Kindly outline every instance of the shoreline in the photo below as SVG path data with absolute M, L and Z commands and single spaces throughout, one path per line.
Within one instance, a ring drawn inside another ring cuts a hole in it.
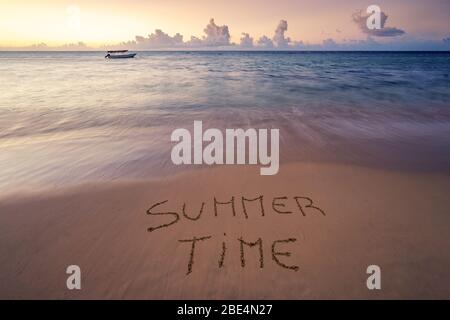
M 355 166 L 308 163 L 284 164 L 277 176 L 258 176 L 256 167 L 219 167 L 182 172 L 160 181 L 105 183 L 13 197 L 0 201 L 0 297 L 8 299 L 26 298 L 77 299 L 134 298 L 165 299 L 208 299 L 395 298 L 448 298 L 450 294 L 448 287 L 450 259 L 446 250 L 450 245 L 448 237 L 450 201 L 446 193 L 450 188 L 450 176 L 424 173 L 403 173 Z M 373 264 L 380 265 L 382 272 L 382 291 L 374 292 L 366 288 L 366 267 Z M 69 291 L 65 286 L 67 265 L 78 264 L 82 272 L 82 291 Z M 152 212 L 175 212 L 178 216 L 176 223 L 151 231 L 147 230 L 176 220 L 174 214 L 155 215 L 146 213 L 152 206 L 167 200 Z M 307 202 L 296 203 L 294 197 L 309 197 L 326 215 L 308 206 Z M 197 243 L 189 274 L 190 250 L 193 238 L 210 237 Z M 261 247 L 244 245 L 245 267 L 242 266 L 241 240 L 251 244 L 261 238 Z M 241 198 L 254 199 L 262 195 L 264 200 L 248 201 L 244 212 Z M 230 201 L 234 195 L 234 213 L 230 204 L 216 204 Z M 291 252 L 290 256 L 278 255 L 274 258 L 274 252 Z M 281 266 L 278 262 L 285 266 L 298 267 L 297 271 Z
M 151 180 L 183 171 L 197 170 L 196 165 L 178 167 L 172 163 L 170 155 L 177 143 L 170 141 L 171 132 L 180 128 L 191 129 L 196 119 L 204 119 L 205 129 L 216 128 L 221 130 L 232 129 L 280 129 L 279 160 L 281 167 L 300 161 L 305 163 L 319 162 L 325 165 L 341 164 L 402 171 L 438 172 L 450 175 L 448 139 L 443 138 L 450 134 L 450 113 L 442 111 L 436 120 L 432 109 L 419 112 L 394 111 L 387 114 L 379 110 L 349 110 L 338 108 L 332 111 L 326 109 L 312 110 L 283 107 L 279 110 L 268 108 L 243 110 L 214 108 L 193 114 L 185 109 L 180 121 L 174 112 L 147 115 L 144 127 L 139 127 L 145 121 L 136 119 L 137 114 L 131 114 L 128 120 L 113 114 L 110 120 L 100 120 L 106 127 L 96 127 L 98 111 L 91 111 L 85 123 L 76 117 L 68 123 L 68 127 L 81 125 L 82 129 L 65 131 L 64 125 L 59 128 L 49 121 L 39 124 L 38 119 L 48 119 L 37 111 L 28 120 L 39 125 L 35 127 L 17 126 L 6 130 L 0 140 L 1 155 L 0 160 L 3 169 L 0 175 L 0 190 L 2 194 L 18 191 L 24 187 L 29 189 L 51 186 L 55 189 L 88 183 L 108 184 L 115 181 Z M 64 115 L 56 112 L 50 118 L 56 120 Z M 50 125 L 50 133 L 41 135 L 40 130 L 48 130 Z M 117 128 L 116 121 L 122 124 Z
M 145 188 L 146 185 L 154 185 L 167 183 L 185 179 L 198 173 L 203 173 L 211 171 L 234 171 L 238 172 L 244 170 L 250 175 L 260 176 L 260 164 L 251 165 L 247 164 L 242 165 L 238 164 L 230 165 L 226 164 L 214 165 L 208 165 L 204 164 L 198 165 L 191 164 L 178 166 L 173 165 L 174 169 L 170 170 L 164 171 L 164 175 L 160 174 L 150 177 L 146 175 L 142 178 L 121 178 L 109 180 L 104 180 L 80 182 L 73 184 L 61 183 L 63 184 L 55 184 L 49 187 L 45 187 L 38 185 L 21 189 L 18 189 L 0 194 L 0 205 L 26 201 L 32 201 L 39 198 L 42 199 L 50 200 L 56 197 L 72 194 L 82 194 L 88 190 L 94 190 L 100 192 L 106 192 L 119 189 L 134 188 Z M 366 164 L 341 161 L 337 162 L 331 162 L 323 160 L 309 161 L 302 161 L 288 160 L 280 163 L 280 167 L 278 175 L 286 168 L 290 169 L 295 166 L 308 167 L 313 167 L 315 166 L 327 168 L 336 167 L 349 169 L 354 168 L 362 171 L 366 170 L 388 174 L 397 174 L 405 176 L 412 175 L 422 176 L 426 178 L 446 177 L 450 180 L 450 171 L 437 169 L 415 168 L 406 167 L 401 169 L 393 165 L 384 165 L 377 166 L 370 164 Z

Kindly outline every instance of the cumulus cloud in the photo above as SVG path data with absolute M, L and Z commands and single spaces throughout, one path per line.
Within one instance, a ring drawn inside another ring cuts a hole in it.
M 448 51 L 448 46 L 441 40 L 423 40 L 410 38 L 399 41 L 382 41 L 378 42 L 375 38 L 370 36 L 363 40 L 349 39 L 339 42 L 338 42 L 331 38 L 325 40 L 320 44 L 315 44 L 291 45 L 291 48 L 296 50 L 319 51 Z
M 254 41 L 252 37 L 247 33 L 242 33 L 242 37 L 240 39 L 240 46 L 243 48 L 252 48 L 253 46 L 253 41 Z
M 191 39 L 184 44 L 188 47 L 192 47 L 196 48 L 203 47 L 220 47 L 234 45 L 230 41 L 231 36 L 230 35 L 229 29 L 227 25 L 218 26 L 212 17 L 207 25 L 204 30 L 205 35 L 202 37 L 191 36 Z
M 275 34 L 273 38 L 273 43 L 279 48 L 285 48 L 289 46 L 290 38 L 286 38 L 285 35 L 286 30 L 287 32 L 288 26 L 287 21 L 285 20 L 281 20 L 278 25 L 275 31 Z
M 199 47 L 203 46 L 203 41 L 202 39 L 195 36 L 191 36 L 190 40 L 187 43 L 188 46 L 193 47 Z
M 274 47 L 274 45 L 271 39 L 264 35 L 265 36 L 260 37 L 257 42 L 258 46 L 259 46 L 266 49 L 273 49 Z
M 182 35 L 178 33 L 173 36 L 171 36 L 158 29 L 147 37 L 136 36 L 134 41 L 125 42 L 113 48 L 147 49 L 158 48 L 199 48 L 222 47 L 230 47 L 236 45 L 230 41 L 231 37 L 228 25 L 217 25 L 212 17 L 204 29 L 204 35 L 201 37 L 191 36 L 190 40 L 184 42 Z M 285 36 L 285 34 L 288 28 L 288 24 L 286 20 L 281 20 L 278 24 L 276 28 L 272 39 L 264 35 L 257 40 L 255 45 L 254 37 L 247 33 L 242 33 L 239 44 L 236 48 L 257 49 L 257 48 L 270 50 L 278 48 L 281 49 L 289 49 L 291 43 L 295 45 L 290 38 Z
M 367 20 L 370 14 L 365 13 L 361 10 L 352 15 L 353 21 L 357 24 L 361 31 L 368 35 L 372 36 L 381 37 L 392 37 L 399 36 L 405 34 L 405 31 L 395 27 L 385 27 L 386 22 L 389 17 L 383 12 L 381 12 L 381 29 L 369 29 L 367 26 Z
M 60 50 L 75 51 L 82 51 L 91 49 L 83 42 L 79 42 L 77 43 L 73 43 L 65 44 L 59 47 L 56 48 Z
M 156 29 L 154 33 L 147 36 L 149 37 L 136 36 L 134 41 L 135 47 L 139 49 L 162 48 L 174 47 L 183 45 L 183 36 L 178 33 L 173 36 L 171 36 L 159 29 Z
M 209 23 L 204 30 L 205 36 L 203 39 L 203 43 L 207 46 L 225 46 L 230 45 L 230 35 L 228 26 L 225 25 L 221 26 L 216 25 L 214 19 L 212 18 Z
M 29 48 L 33 50 L 45 50 L 49 48 L 47 44 L 45 43 L 37 43 L 39 44 L 34 44 L 28 47 Z M 24 48 L 26 48 L 25 46 Z
M 43 42 L 39 43 L 38 43 L 27 46 L 19 47 L 0 47 L 0 50 L 29 51 L 85 51 L 94 50 L 94 48 L 87 46 L 84 42 L 70 43 L 64 44 L 62 45 L 50 46 Z
M 182 34 L 178 33 L 172 36 L 159 29 L 157 29 L 151 34 L 146 37 L 140 36 L 135 36 L 135 40 L 121 43 L 118 45 L 110 46 L 107 48 L 117 49 L 121 48 L 136 49 L 140 50 L 164 48 L 168 49 L 187 48 L 197 48 L 216 47 L 229 46 L 233 44 L 229 42 L 231 37 L 228 26 L 224 25 L 220 26 L 215 23 L 214 19 L 211 19 L 204 30 L 205 34 L 201 37 L 191 36 L 190 40 L 184 41 Z
M 280 20 L 275 30 L 274 35 L 272 39 L 264 35 L 259 38 L 257 42 L 257 46 L 266 49 L 272 49 L 276 48 L 281 49 L 287 49 L 290 47 L 291 39 L 285 36 L 285 34 L 288 28 L 288 24 L 286 20 Z
M 322 45 L 327 48 L 331 49 L 335 49 L 339 46 L 338 45 L 333 39 L 330 38 L 328 39 L 323 40 Z
M 338 42 L 330 37 L 319 43 L 314 44 L 291 40 L 286 34 L 288 27 L 287 21 L 281 20 L 276 27 L 273 38 L 264 35 L 257 39 L 246 33 L 242 33 L 238 45 L 232 43 L 228 26 L 224 25 L 217 25 L 212 18 L 204 29 L 204 35 L 200 37 L 192 36 L 188 41 L 184 41 L 183 36 L 178 33 L 172 36 L 158 29 L 146 37 L 136 36 L 134 40 L 117 44 L 93 48 L 82 42 L 65 44 L 58 46 L 48 46 L 44 43 L 38 43 L 31 46 L 10 48 L 6 47 L 0 48 L 0 50 L 24 50 L 43 51 L 47 50 L 66 51 L 82 51 L 102 49 L 106 50 L 123 49 L 135 50 L 168 49 L 189 49 L 222 48 L 229 50 L 239 49 L 256 50 L 309 50 L 313 51 L 334 50 L 381 50 L 385 51 L 398 50 L 406 50 L 413 51 L 428 50 L 443 51 L 448 50 L 450 43 L 450 37 L 426 40 L 409 37 L 404 37 L 400 40 L 376 41 L 382 37 L 390 37 L 397 35 L 404 34 L 404 31 L 396 28 L 385 27 L 388 16 L 382 12 L 381 21 L 382 30 L 368 30 L 366 23 L 367 15 L 360 12 L 352 16 L 356 24 L 367 34 L 367 38 L 363 40 L 344 40 Z

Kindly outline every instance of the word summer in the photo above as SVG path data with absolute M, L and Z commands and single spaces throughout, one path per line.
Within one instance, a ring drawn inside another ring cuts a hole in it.
M 239 198 L 232 196 L 229 201 L 223 200 L 219 200 L 215 197 L 213 198 L 212 205 L 215 218 L 219 216 L 219 211 L 223 211 L 222 214 L 226 211 L 225 205 L 233 217 L 237 217 L 238 213 L 246 219 L 250 217 L 250 212 L 249 208 L 251 203 L 255 203 L 254 207 L 257 207 L 260 215 L 264 217 L 267 211 L 267 205 L 263 195 L 253 198 L 247 198 L 243 196 Z M 325 211 L 315 205 L 311 198 L 303 196 L 295 196 L 291 198 L 284 196 L 270 198 L 271 208 L 275 214 L 279 214 L 283 215 L 299 213 L 305 217 L 309 214 L 318 214 L 326 216 Z M 176 211 L 172 208 L 167 211 L 160 211 L 162 206 L 167 208 L 168 199 L 154 204 L 147 210 L 147 214 L 153 216 L 164 216 L 166 215 L 171 217 L 171 221 L 150 227 L 146 230 L 150 232 L 160 229 L 169 227 L 177 223 L 181 220 L 181 216 L 185 219 L 193 221 L 199 220 L 202 216 L 207 205 L 204 201 L 199 206 L 198 212 L 188 212 L 187 204 L 183 203 L 180 211 Z M 241 210 L 238 210 L 238 202 L 240 202 Z
M 197 164 L 218 165 L 225 164 L 229 165 L 236 164 L 260 164 L 267 167 L 260 168 L 260 175 L 274 175 L 278 173 L 279 167 L 279 129 L 271 129 L 270 155 L 268 153 L 268 129 L 248 129 L 244 131 L 243 129 L 225 129 L 225 150 L 223 134 L 219 129 L 211 128 L 203 132 L 203 126 L 202 121 L 194 121 L 194 130 L 192 136 L 189 130 L 182 128 L 174 130 L 171 135 L 171 142 L 179 142 L 172 148 L 171 159 L 175 165 L 188 164 Z M 204 149 L 204 143 L 208 143 Z M 248 144 L 248 152 L 245 150 Z M 192 148 L 193 150 L 193 160 L 192 157 Z

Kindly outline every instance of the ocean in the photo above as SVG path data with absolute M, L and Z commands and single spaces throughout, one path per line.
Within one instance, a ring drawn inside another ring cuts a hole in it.
M 103 52 L 0 52 L 0 191 L 4 193 L 63 187 L 92 182 L 162 178 L 186 168 L 175 167 L 170 160 L 170 133 L 177 128 L 192 128 L 194 120 L 202 120 L 205 126 L 217 128 L 280 128 L 281 164 L 291 162 L 311 162 L 346 163 L 383 168 L 387 170 L 450 172 L 450 53 L 390 52 L 139 52 L 135 59 L 106 60 Z

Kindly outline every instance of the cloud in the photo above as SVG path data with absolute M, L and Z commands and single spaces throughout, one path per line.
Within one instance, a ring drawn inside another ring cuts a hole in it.
M 193 47 L 199 47 L 203 46 L 203 41 L 202 39 L 195 36 L 191 36 L 191 38 L 187 43 L 188 46 Z
M 204 30 L 204 32 L 206 35 L 203 39 L 203 43 L 207 46 L 225 46 L 230 45 L 230 35 L 228 26 L 225 25 L 221 26 L 216 25 L 214 20 L 215 19 L 211 18 L 209 23 Z
M 264 35 L 265 36 L 260 37 L 258 41 L 257 42 L 258 46 L 267 49 L 273 49 L 274 47 L 274 45 L 271 39 Z
M 212 17 L 207 25 L 204 30 L 205 35 L 200 38 L 192 35 L 190 40 L 183 44 L 187 47 L 194 48 L 217 47 L 222 47 L 234 45 L 230 41 L 231 36 L 230 35 L 229 29 L 227 25 L 218 26 Z
M 243 48 L 252 48 L 253 46 L 253 38 L 247 33 L 242 33 L 242 37 L 240 39 L 240 46 Z
M 109 46 L 107 48 L 117 49 L 122 48 L 142 50 L 151 49 L 172 49 L 195 48 L 220 47 L 229 46 L 233 45 L 230 41 L 231 36 L 230 35 L 228 26 L 224 25 L 222 26 L 216 25 L 214 19 L 211 19 L 204 30 L 205 35 L 202 37 L 191 36 L 190 40 L 184 41 L 182 34 L 178 33 L 172 36 L 171 36 L 159 29 L 157 29 L 147 37 L 139 36 L 135 36 L 135 40 L 121 43 L 117 45 Z
M 273 43 L 279 48 L 286 48 L 289 46 L 290 38 L 286 38 L 285 35 L 286 30 L 287 32 L 288 26 L 287 21 L 285 20 L 281 20 L 278 25 L 275 31 L 275 34 L 273 38 Z
M 89 50 L 90 48 L 83 42 L 79 42 L 77 43 L 73 43 L 65 44 L 59 47 L 57 47 L 58 50 L 67 51 L 80 51 Z
M 26 48 L 28 48 L 32 50 L 45 50 L 49 49 L 48 45 L 45 43 L 37 43 L 39 44 L 34 44 L 28 47 L 24 47 L 23 49 Z
M 85 51 L 94 50 L 94 48 L 88 46 L 83 42 L 71 43 L 55 46 L 50 46 L 43 42 L 39 43 L 38 43 L 27 46 L 19 47 L 0 47 L 0 50 L 4 50 L 31 51 Z
M 337 42 L 331 38 L 325 40 L 320 44 L 299 44 L 291 45 L 291 49 L 297 50 L 316 51 L 444 51 L 448 50 L 448 44 L 446 44 L 441 40 L 424 40 L 411 38 L 399 41 L 382 41 L 378 42 L 374 37 L 369 36 L 364 40 L 346 40 L 341 42 Z
M 331 49 L 335 49 L 339 46 L 338 45 L 333 39 L 330 38 L 328 39 L 323 40 L 322 45 L 327 48 Z
M 405 31 L 402 30 L 395 27 L 385 27 L 386 22 L 389 17 L 383 12 L 381 12 L 381 29 L 369 29 L 367 26 L 367 20 L 370 15 L 365 13 L 361 10 L 352 15 L 353 21 L 357 24 L 361 31 L 370 36 L 383 37 L 392 37 L 399 36 L 405 34 Z
M 98 47 L 90 47 L 83 42 L 65 44 L 58 46 L 49 46 L 44 43 L 38 43 L 31 46 L 21 47 L 4 47 L 0 50 L 57 51 L 71 51 L 106 50 L 124 49 L 135 50 L 170 49 L 176 50 L 180 49 L 184 50 L 188 49 L 197 50 L 219 48 L 217 49 L 236 50 L 242 49 L 251 50 L 293 50 L 322 51 L 326 50 L 335 51 L 359 50 L 364 51 L 391 51 L 395 50 L 424 51 L 445 51 L 449 49 L 450 43 L 450 37 L 426 40 L 409 36 L 403 37 L 399 40 L 393 38 L 376 41 L 388 35 L 404 33 L 404 31 L 394 28 L 386 28 L 387 15 L 382 14 L 382 23 L 383 29 L 373 33 L 373 30 L 367 30 L 365 16 L 360 12 L 354 15 L 354 20 L 361 28 L 365 28 L 367 36 L 366 40 L 344 40 L 338 42 L 330 37 L 317 44 L 305 43 L 301 41 L 294 41 L 287 37 L 288 24 L 286 20 L 282 20 L 278 23 L 272 39 L 264 35 L 257 40 L 247 33 L 242 33 L 238 45 L 230 42 L 230 33 L 227 25 L 218 26 L 212 18 L 204 29 L 205 34 L 201 37 L 192 36 L 188 41 L 184 41 L 183 36 L 178 33 L 172 36 L 158 29 L 146 37 L 138 36 L 133 40 L 116 44 Z
M 105 49 L 121 49 L 126 48 L 131 49 L 142 50 L 160 48 L 182 47 L 184 44 L 182 35 L 178 33 L 173 36 L 171 36 L 159 29 L 155 29 L 154 33 L 150 34 L 146 37 L 141 36 L 137 35 L 133 41 L 123 42 L 119 44 L 111 46 L 104 46 Z
M 147 36 L 149 37 L 136 36 L 134 44 L 139 49 L 160 48 L 164 48 L 178 46 L 182 46 L 184 42 L 183 41 L 183 36 L 178 33 L 173 36 L 171 36 L 159 29 L 156 29 L 154 33 Z
M 266 49 L 272 49 L 276 48 L 283 49 L 288 49 L 292 40 L 288 37 L 285 37 L 285 33 L 288 28 L 288 24 L 286 20 L 280 20 L 275 30 L 273 38 L 271 39 L 264 35 L 259 38 L 257 42 L 258 47 Z

